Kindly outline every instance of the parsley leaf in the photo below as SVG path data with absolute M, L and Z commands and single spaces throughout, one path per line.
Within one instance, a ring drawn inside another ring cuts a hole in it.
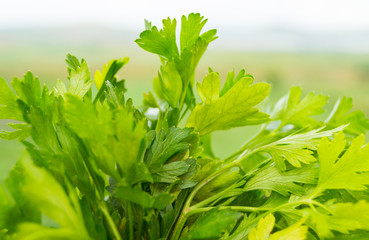
M 352 141 L 352 145 L 345 150 L 346 144 L 347 143 L 342 132 L 337 134 L 333 140 L 329 140 L 327 137 L 321 139 L 317 150 L 320 167 L 319 180 L 316 192 L 320 193 L 327 189 L 341 189 L 360 190 L 364 190 L 369 183 L 368 174 L 365 172 L 369 171 L 369 145 L 363 145 L 365 140 L 364 136 L 360 135 Z
M 260 218 L 257 228 L 252 228 L 249 234 L 249 240 L 269 240 L 267 239 L 274 240 L 303 240 L 306 238 L 306 234 L 308 229 L 306 226 L 301 226 L 302 222 L 302 221 L 299 222 L 283 230 L 270 234 L 273 229 L 275 222 L 275 218 L 271 213 L 264 218 Z
M 340 127 L 331 130 L 321 131 L 323 129 L 316 129 L 305 133 L 293 134 L 259 148 L 259 151 L 268 152 L 266 153 L 270 154 L 277 167 L 280 171 L 284 171 L 286 169 L 285 160 L 287 160 L 292 166 L 297 167 L 301 167 L 301 163 L 308 164 L 312 162 L 316 161 L 313 150 L 316 150 L 319 138 L 333 135 L 336 132 L 338 132 L 344 129 L 344 127 Z
M 304 187 L 295 183 L 316 184 L 317 180 L 317 172 L 315 168 L 309 167 L 299 169 L 295 169 L 285 172 L 281 173 L 274 167 L 270 166 L 266 166 L 258 172 L 255 176 L 248 180 L 244 188 L 245 191 L 249 191 L 257 189 L 272 190 L 279 193 L 284 196 L 288 197 L 290 192 L 296 195 L 301 195 L 305 193 Z
M 269 116 L 265 113 L 261 112 L 257 109 L 253 107 L 260 103 L 268 95 L 270 87 L 267 83 L 259 83 L 251 84 L 253 79 L 249 77 L 242 78 L 229 90 L 221 97 L 219 97 L 220 81 L 219 75 L 213 72 L 207 75 L 204 79 L 202 84 L 198 84 L 199 93 L 203 99 L 203 103 L 197 105 L 191 114 L 187 122 L 187 127 L 193 127 L 202 135 L 204 135 L 217 130 L 224 130 L 239 126 L 259 124 L 269 120 Z
M 219 237 L 223 233 L 236 223 L 236 221 L 243 215 L 240 213 L 226 210 L 222 210 L 218 211 L 216 209 L 201 216 L 196 222 L 193 227 L 189 230 L 188 235 L 183 239 L 210 239 Z
M 91 86 L 93 82 L 90 77 L 90 72 L 86 61 L 82 58 L 80 62 L 75 56 L 73 56 L 69 54 L 67 56 L 66 63 L 68 64 L 69 82 L 69 88 L 68 92 L 81 98 L 89 91 Z M 60 94 L 64 94 L 66 88 L 61 81 L 60 83 L 59 81 L 59 85 L 57 89 L 56 89 Z
M 359 201 L 356 203 L 339 203 L 328 206 L 331 211 L 328 215 L 317 211 L 310 210 L 306 210 L 310 216 L 309 222 L 317 233 L 321 238 L 331 238 L 335 236 L 334 231 L 340 232 L 344 234 L 349 234 L 349 232 L 358 229 L 369 230 L 369 216 L 368 212 L 369 208 L 369 203 L 365 201 Z
M 321 95 L 315 95 L 314 93 L 310 93 L 300 100 L 301 95 L 302 91 L 300 87 L 292 87 L 289 93 L 278 101 L 274 107 L 271 117 L 274 120 L 281 120 L 280 126 L 284 126 L 288 124 L 292 124 L 298 127 L 314 126 L 313 127 L 318 125 L 318 121 L 310 117 L 321 114 L 324 112 L 323 106 L 327 104 L 328 97 Z
M 352 102 L 352 98 L 342 97 L 336 103 L 328 118 L 327 118 L 325 122 L 328 128 L 334 128 L 341 125 L 349 124 L 344 131 L 344 132 L 349 134 L 353 136 L 357 136 L 362 133 L 365 134 L 368 129 L 369 131 L 369 119 L 367 119 L 362 111 L 356 111 L 350 112 L 353 106 Z
M 0 93 L 1 91 L 0 98 L 0 119 L 11 119 L 16 120 L 23 121 L 22 114 L 18 107 L 17 101 L 17 97 L 9 87 L 5 80 L 4 79 L 0 77 Z

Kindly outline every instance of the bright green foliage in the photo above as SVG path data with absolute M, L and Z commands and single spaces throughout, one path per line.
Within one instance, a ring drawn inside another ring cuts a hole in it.
M 365 139 L 362 134 L 353 140 L 351 145 L 346 150 L 346 141 L 343 133 L 341 132 L 335 136 L 335 138 L 331 141 L 326 138 L 321 139 L 318 149 L 318 156 L 320 165 L 319 182 L 316 190 L 322 191 L 326 189 L 338 189 L 361 190 L 365 190 L 367 185 L 369 184 L 369 180 L 367 171 L 369 171 L 369 145 L 365 145 L 363 146 Z
M 266 167 L 262 169 L 245 184 L 244 190 L 249 191 L 257 189 L 271 190 L 279 193 L 284 196 L 289 196 L 289 193 L 292 193 L 296 195 L 301 195 L 305 193 L 305 189 L 296 183 L 314 184 L 316 183 L 317 175 L 316 170 L 310 167 L 298 169 L 295 169 L 281 173 L 274 167 L 270 166 L 266 166 Z
M 102 71 L 96 70 L 94 77 L 95 84 L 97 89 L 100 90 L 103 85 L 108 81 L 114 84 L 117 80 L 115 76 L 118 71 L 126 64 L 127 64 L 129 60 L 130 59 L 126 57 L 122 59 L 115 59 L 104 65 Z
M 177 20 L 166 18 L 161 30 L 145 21 L 146 29 L 135 42 L 145 50 L 158 55 L 162 65 L 153 81 L 155 95 L 151 92 L 144 94 L 143 106 L 135 107 L 131 99 L 126 98 L 125 80 L 117 78 L 118 71 L 128 62 L 128 58 L 116 59 L 104 65 L 101 71 L 97 70 L 92 79 L 86 60 L 67 54 L 68 85 L 60 80 L 51 91 L 29 71 L 21 78 L 14 78 L 10 86 L 0 77 L 0 119 L 9 120 L 8 126 L 15 130 L 0 132 L 0 138 L 18 141 L 26 147 L 26 153 L 15 165 L 0 188 L 0 239 L 44 240 L 48 239 L 155 240 L 203 239 L 238 240 L 367 239 L 369 235 L 369 149 L 364 137 L 369 127 L 369 121 L 361 111 L 352 111 L 352 99 L 344 97 L 339 100 L 325 121 L 318 121 L 313 117 L 324 112 L 328 97 L 311 93 L 302 98 L 302 89 L 294 86 L 287 95 L 277 102 L 269 116 L 260 106 L 269 93 L 270 87 L 267 83 L 254 83 L 254 78 L 243 70 L 236 74 L 235 70 L 229 72 L 222 88 L 220 75 L 209 68 L 209 74 L 196 84 L 201 102 L 196 103 L 194 87 L 196 67 L 210 42 L 216 39 L 216 29 L 202 32 L 207 20 L 198 14 L 193 13 L 182 17 L 178 46 L 176 34 Z M 249 125 L 261 125 L 259 133 L 226 159 L 219 159 L 212 149 L 211 132 Z
M 198 83 L 198 92 L 202 99 L 203 103 L 196 105 L 187 122 L 187 127 L 194 127 L 202 136 L 217 130 L 224 130 L 241 126 L 259 124 L 263 123 L 269 120 L 269 115 L 260 111 L 256 108 L 253 107 L 260 103 L 268 95 L 270 87 L 267 83 L 260 83 L 252 84 L 254 78 L 250 77 L 245 77 L 241 79 L 221 97 L 219 97 L 220 81 L 220 76 L 216 73 L 213 72 L 205 77 L 202 84 Z
M 318 115 L 324 112 L 323 108 L 327 101 L 328 97 L 321 95 L 315 95 L 314 93 L 310 93 L 300 100 L 301 95 L 302 91 L 300 87 L 292 87 L 289 94 L 280 99 L 276 104 L 271 116 L 272 120 L 280 120 L 281 122 L 280 126 L 284 126 L 288 124 L 292 124 L 298 127 L 315 126 L 319 123 L 314 119 L 310 116 Z
M 168 104 L 173 108 L 177 107 L 182 108 L 185 103 L 188 106 L 194 106 L 193 84 L 194 85 L 195 70 L 202 56 L 206 50 L 208 45 L 217 38 L 215 29 L 200 34 L 207 20 L 199 14 L 192 13 L 187 16 L 183 16 L 181 20 L 180 43 L 180 47 L 177 46 L 176 39 L 176 30 L 177 20 L 168 18 L 163 20 L 163 30 L 158 30 L 156 26 L 151 26 L 150 22 L 145 21 L 146 30 L 142 32 L 136 42 L 140 47 L 149 52 L 159 55 L 162 63 L 158 77 L 154 79 L 153 84 L 155 92 L 158 97 L 163 103 Z
M 1 119 L 6 119 L 23 120 L 22 116 L 22 112 L 18 109 L 16 101 L 17 97 L 16 96 L 11 90 L 4 79 L 0 77 L 0 92 L 1 90 L 0 99 L 0 115 Z
M 332 212 L 328 215 L 316 211 L 308 210 L 308 211 L 311 216 L 309 222 L 320 237 L 324 238 L 331 237 L 331 238 L 335 236 L 333 231 L 337 231 L 345 234 L 349 234 L 352 230 L 362 229 L 369 230 L 369 206 L 368 202 L 360 201 L 356 203 L 340 203 L 329 206 Z
M 275 222 L 275 218 L 271 213 L 264 218 L 261 218 L 259 222 L 258 223 L 257 228 L 253 228 L 250 232 L 248 240 L 300 240 L 304 240 L 307 232 L 307 227 L 305 226 L 301 226 L 302 222 L 302 221 L 299 222 L 285 229 L 272 234 L 270 233 L 273 229 Z
M 330 136 L 334 133 L 343 130 L 342 126 L 337 128 L 331 130 L 323 131 L 319 131 L 322 129 L 317 129 L 304 133 L 297 134 L 293 134 L 259 148 L 260 151 L 266 152 L 270 154 L 278 169 L 283 171 L 286 170 L 286 166 L 284 162 L 286 160 L 293 166 L 297 168 L 301 168 L 301 163 L 308 164 L 317 160 L 315 158 L 312 154 L 315 153 L 312 151 L 317 149 L 317 139 L 320 138 Z
M 69 78 L 68 76 L 69 82 L 69 88 L 68 92 L 79 97 L 83 97 L 87 92 L 90 88 L 93 82 L 90 78 L 90 72 L 86 62 L 83 58 L 80 63 L 79 61 L 76 57 L 69 54 L 68 53 L 66 61 L 69 67 L 68 66 Z M 65 93 L 63 92 L 65 88 L 65 87 L 61 85 L 61 89 L 57 89 L 59 90 L 59 92 Z
M 353 106 L 352 102 L 352 98 L 342 97 L 336 103 L 334 107 L 329 116 L 325 122 L 328 127 L 332 128 L 337 127 L 344 124 L 348 124 L 344 131 L 348 134 L 356 136 L 362 133 L 365 134 L 369 127 L 369 122 L 365 115 L 362 111 L 357 111 L 349 112 Z

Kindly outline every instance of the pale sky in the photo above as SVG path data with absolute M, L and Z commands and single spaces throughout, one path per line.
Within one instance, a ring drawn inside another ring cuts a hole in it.
M 195 0 L 143 0 L 139 1 L 107 0 L 99 1 L 87 0 L 0 0 L 0 28 L 11 28 L 44 26 L 83 25 L 81 24 L 110 26 L 114 28 L 122 28 L 135 30 L 142 29 L 144 17 L 159 26 L 161 19 L 169 16 L 178 18 L 183 14 L 194 12 L 199 12 L 209 19 L 208 28 L 236 28 L 240 27 L 253 29 L 273 27 L 282 27 L 306 30 L 323 31 L 369 30 L 369 0 L 251 0 L 223 0 L 219 1 Z

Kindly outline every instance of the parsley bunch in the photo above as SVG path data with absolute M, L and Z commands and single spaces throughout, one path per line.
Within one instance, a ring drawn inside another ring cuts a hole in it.
M 294 87 L 266 113 L 257 106 L 269 95 L 270 85 L 266 83 L 254 83 L 254 78 L 243 70 L 238 73 L 230 71 L 222 87 L 219 74 L 211 69 L 203 80 L 195 85 L 201 100 L 197 101 L 194 90 L 196 67 L 209 44 L 216 39 L 216 30 L 201 32 L 207 20 L 197 13 L 182 17 L 179 44 L 176 40 L 176 19 L 165 19 L 161 30 L 148 22 L 136 43 L 145 50 L 158 55 L 161 62 L 160 70 L 153 81 L 154 92 L 144 93 L 143 106 L 137 107 L 125 95 L 125 83 L 115 75 L 128 62 L 128 58 L 112 60 L 92 77 L 85 60 L 68 55 L 66 61 L 68 68 L 68 84 L 59 81 L 52 90 L 40 85 L 39 80 L 29 71 L 22 79 L 14 78 L 10 88 L 4 79 L 0 78 L 0 118 L 13 120 L 8 124 L 14 131 L 1 131 L 0 137 L 10 140 L 16 139 L 26 147 L 26 153 L 16 164 L 0 189 L 0 239 L 102 239 L 128 240 L 159 239 L 177 240 L 200 239 L 254 240 L 275 239 L 366 239 L 369 235 L 369 146 L 365 142 L 364 135 L 369 128 L 369 121 L 361 111 L 352 111 L 352 98 L 340 98 L 325 121 L 317 120 L 313 116 L 323 114 L 328 97 L 312 93 L 303 96 L 300 87 Z M 260 131 L 236 152 L 225 159 L 216 158 L 211 147 L 212 132 L 248 125 L 260 125 Z

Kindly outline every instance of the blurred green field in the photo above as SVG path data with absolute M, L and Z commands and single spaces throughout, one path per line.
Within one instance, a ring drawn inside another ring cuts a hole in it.
M 285 94 L 291 86 L 300 85 L 306 93 L 313 90 L 318 93 L 328 94 L 331 98 L 327 108 L 331 109 L 335 100 L 340 96 L 354 96 L 355 109 L 362 109 L 365 113 L 369 114 L 369 55 L 329 53 L 290 53 L 268 52 L 234 52 L 214 50 L 210 49 L 200 62 L 195 80 L 199 81 L 206 75 L 208 66 L 218 72 L 225 79 L 227 72 L 235 68 L 237 71 L 244 68 L 255 77 L 256 81 L 264 81 L 272 84 L 272 93 L 266 104 L 270 103 Z M 0 76 L 10 82 L 13 76 L 21 77 L 26 71 L 30 70 L 39 77 L 41 82 L 51 87 L 57 79 L 65 80 L 67 74 L 64 60 L 66 53 L 71 53 L 79 57 L 84 57 L 89 64 L 92 75 L 96 69 L 101 69 L 102 65 L 111 59 L 129 56 L 132 61 L 118 74 L 122 78 L 127 79 L 126 83 L 128 90 L 127 95 L 133 99 L 136 105 L 141 105 L 143 91 L 151 90 L 151 80 L 156 75 L 160 63 L 157 57 L 142 51 L 135 45 L 125 48 L 119 45 L 75 46 L 25 46 L 0 46 Z M 213 146 L 216 154 L 222 158 L 233 152 L 258 130 L 254 127 L 244 127 L 225 132 L 214 132 Z M 7 173 L 14 163 L 21 155 L 23 151 L 21 144 L 15 141 L 11 142 L 0 140 L 0 182 L 6 177 Z M 6 128 L 5 121 L 0 121 L 1 130 Z

